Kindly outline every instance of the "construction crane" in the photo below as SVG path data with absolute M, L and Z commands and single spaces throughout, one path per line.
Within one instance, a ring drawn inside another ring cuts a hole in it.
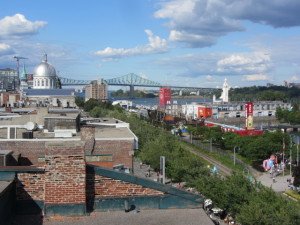
M 15 59 L 16 59 L 17 67 L 17 72 L 18 82 L 20 82 L 20 78 L 19 65 L 20 60 L 27 59 L 28 59 L 28 58 L 17 56 L 12 57 Z M 15 78 L 14 80 L 14 89 L 16 89 Z

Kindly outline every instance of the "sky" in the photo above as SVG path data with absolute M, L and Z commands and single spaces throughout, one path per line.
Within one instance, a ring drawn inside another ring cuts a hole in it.
M 237 87 L 272 84 L 283 85 L 284 80 L 291 82 L 300 82 L 300 0 L 294 0 L 108 0 L 46 0 L 40 1 L 0 0 L 0 68 L 16 68 L 16 63 L 13 57 L 18 56 L 28 58 L 20 61 L 26 66 L 28 72 L 33 73 L 34 69 L 43 59 L 43 55 L 47 53 L 49 62 L 55 67 L 59 76 L 79 80 L 109 79 L 133 73 L 164 85 L 172 85 L 200 87 L 221 87 L 226 77 L 231 87 Z

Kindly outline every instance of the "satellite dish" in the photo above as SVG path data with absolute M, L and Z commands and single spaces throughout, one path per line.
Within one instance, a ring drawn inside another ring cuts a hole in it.
M 30 122 L 27 122 L 25 126 L 27 127 L 25 128 L 29 131 L 32 131 L 36 129 L 37 128 L 37 124 L 33 122 L 29 121 Z

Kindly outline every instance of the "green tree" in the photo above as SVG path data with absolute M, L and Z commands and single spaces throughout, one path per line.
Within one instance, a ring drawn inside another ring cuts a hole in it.
M 89 112 L 90 116 L 97 118 L 102 117 L 103 117 L 107 116 L 108 112 L 108 110 L 104 108 L 99 106 L 96 106 Z
M 84 98 L 82 97 L 75 97 L 75 103 L 78 107 L 83 108 L 85 103 L 84 102 Z
M 90 99 L 89 100 L 85 102 L 84 107 L 84 111 L 88 112 L 92 110 L 94 107 L 99 106 L 100 106 L 100 102 L 97 100 L 92 98 Z
M 237 219 L 241 224 L 246 225 L 260 224 L 263 225 L 291 225 L 300 224 L 300 209 L 299 204 L 292 202 L 288 202 L 288 200 L 284 199 L 273 191 L 264 187 L 263 189 L 258 192 L 252 192 L 251 197 L 248 202 L 248 204 L 242 204 L 240 208 L 240 212 L 237 216 Z

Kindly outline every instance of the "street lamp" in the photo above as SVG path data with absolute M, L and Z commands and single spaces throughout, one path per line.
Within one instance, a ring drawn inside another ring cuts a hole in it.
M 300 136 L 295 136 L 297 137 L 295 143 L 296 141 L 296 147 L 297 151 L 296 156 L 297 168 L 299 165 L 299 148 L 300 140 Z
M 236 165 L 236 152 L 240 150 L 240 147 L 236 146 L 234 148 L 234 165 Z

